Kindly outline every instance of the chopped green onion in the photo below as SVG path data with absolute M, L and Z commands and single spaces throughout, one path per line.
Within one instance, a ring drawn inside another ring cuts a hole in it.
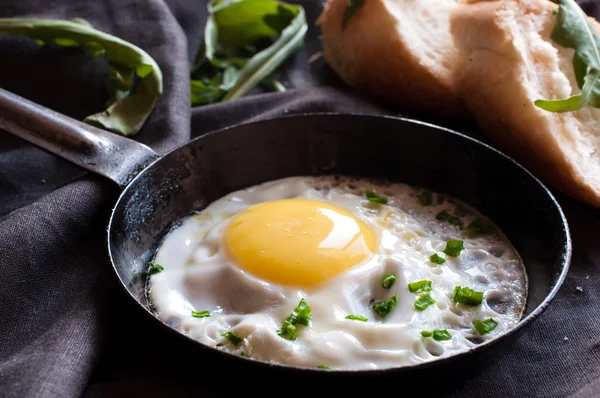
M 446 247 L 443 252 L 444 253 L 449 256 L 455 257 L 459 256 L 462 250 L 464 250 L 464 242 L 461 240 L 452 240 L 452 239 L 447 241 L 446 246 Z
M 243 338 L 238 335 L 235 332 L 229 331 L 222 334 L 220 335 L 222 336 L 229 340 L 232 344 L 237 345 L 243 341 Z
M 308 326 L 311 316 L 311 309 L 304 298 L 302 298 L 297 306 L 284 322 L 280 330 L 276 331 L 280 336 L 289 340 L 297 340 L 297 329 L 296 324 Z
M 372 308 L 373 308 L 374 312 L 378 314 L 382 318 L 389 314 L 395 307 L 397 303 L 398 299 L 398 295 L 397 294 L 384 301 L 373 304 Z
M 435 341 L 439 341 L 450 340 L 453 336 L 445 329 L 441 330 L 425 331 L 421 331 L 421 335 L 424 337 L 432 337 Z
M 491 318 L 482 321 L 480 320 L 475 320 L 473 324 L 476 330 L 482 335 L 484 335 L 490 332 L 496 328 L 498 324 L 498 322 Z
M 418 294 L 431 291 L 432 289 L 432 282 L 428 280 L 423 280 L 414 282 L 408 284 L 409 293 Z
M 454 296 L 453 301 L 462 304 L 472 306 L 481 305 L 483 298 L 483 292 L 475 291 L 467 287 L 456 286 L 454 289 Z
M 246 353 L 242 351 L 240 354 L 240 356 L 248 358 L 250 358 Z
M 321 369 L 327 370 L 331 370 L 332 368 L 326 365 L 319 365 L 318 368 Z
M 436 219 L 441 221 L 445 221 L 451 224 L 451 225 L 455 225 L 457 226 L 462 225 L 462 222 L 459 217 L 453 215 L 446 210 L 444 210 L 436 215 Z
M 149 262 L 148 274 L 152 275 L 160 272 L 164 270 L 164 267 L 159 264 L 156 264 L 152 262 Z
M 428 307 L 436 302 L 430 295 L 431 294 L 425 293 L 427 294 L 423 294 L 415 301 L 414 305 L 415 309 L 420 310 L 418 311 L 423 311 Z
M 444 257 L 441 256 L 437 253 L 435 253 L 429 257 L 430 261 L 436 264 L 442 264 L 446 261 Z
M 433 194 L 430 190 L 425 190 L 420 193 L 417 197 L 418 200 L 421 205 L 426 206 L 431 206 L 433 203 Z
M 376 203 L 385 204 L 389 203 L 387 198 L 378 196 L 374 191 L 370 189 L 365 189 L 365 194 L 369 202 Z
M 208 310 L 205 310 L 201 311 L 191 311 L 192 316 L 196 318 L 201 318 L 210 317 L 210 313 Z
M 347 319 L 360 321 L 365 322 L 369 321 L 367 320 L 369 319 L 365 317 L 360 315 L 353 314 L 349 314 L 344 318 Z
M 465 227 L 463 229 L 464 231 L 476 233 L 489 233 L 494 231 L 494 225 L 490 222 L 481 218 L 477 218 Z
M 393 285 L 395 282 L 396 278 L 394 274 L 388 274 L 382 277 L 382 287 L 385 289 L 390 289 Z

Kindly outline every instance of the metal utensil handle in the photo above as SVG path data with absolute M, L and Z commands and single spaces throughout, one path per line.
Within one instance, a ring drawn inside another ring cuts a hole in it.
M 153 161 L 158 158 L 157 154 L 148 147 L 132 140 L 86 124 L 54 111 L 0 88 L 0 128 L 9 132 L 76 165 L 95 173 L 108 178 L 123 188 L 142 170 Z

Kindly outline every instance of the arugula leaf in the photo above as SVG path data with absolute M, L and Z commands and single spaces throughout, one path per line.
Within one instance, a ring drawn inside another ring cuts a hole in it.
M 572 0 L 551 0 L 559 5 L 557 21 L 550 38 L 558 44 L 566 48 L 571 48 L 575 50 L 573 65 L 578 86 L 582 93 L 564 99 L 552 100 L 537 100 L 533 103 L 542 109 L 553 112 L 567 112 L 579 110 L 587 105 L 600 108 L 600 38 L 583 10 Z
M 363 7 L 365 0 L 348 0 L 347 3 L 346 8 L 343 15 L 342 20 L 341 31 L 345 30 L 350 19 L 359 9 Z
M 94 57 L 104 56 L 109 66 L 109 78 L 108 85 L 111 98 L 105 111 L 85 117 L 85 122 L 127 136 L 137 134 L 151 112 L 163 89 L 161 70 L 153 58 L 140 48 L 119 38 L 95 29 L 86 21 L 79 19 L 71 21 L 64 20 L 42 19 L 0 18 L 0 33 L 25 36 L 34 39 L 41 45 L 52 44 L 69 47 L 82 46 Z
M 304 10 L 301 6 L 288 4 L 277 0 L 211 0 L 208 5 L 209 16 L 205 28 L 203 51 L 191 74 L 191 105 L 204 105 L 243 97 L 256 86 L 262 82 L 278 91 L 282 91 L 286 88 L 271 76 L 280 65 L 302 45 L 307 29 L 307 24 Z

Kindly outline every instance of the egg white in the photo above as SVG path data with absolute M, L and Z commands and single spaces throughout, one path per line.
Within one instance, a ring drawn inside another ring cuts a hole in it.
M 452 225 L 436 220 L 435 215 L 442 210 L 465 213 L 464 219 L 466 223 L 481 215 L 474 210 L 454 200 L 423 207 L 416 198 L 419 191 L 405 184 L 389 184 L 339 177 L 294 177 L 270 182 L 232 193 L 216 201 L 199 213 L 186 220 L 168 235 L 156 254 L 155 262 L 163 266 L 165 270 L 150 277 L 149 290 L 152 305 L 158 317 L 179 331 L 205 344 L 238 354 L 244 353 L 253 359 L 306 367 L 329 366 L 335 369 L 375 369 L 420 363 L 464 351 L 513 327 L 519 320 L 526 300 L 527 282 L 522 262 L 515 250 L 500 232 L 471 237 Z M 232 217 L 253 204 L 287 198 L 304 198 L 325 201 L 348 210 L 368 224 L 378 236 L 378 246 L 373 258 L 317 286 L 303 289 L 266 282 L 236 266 L 222 247 L 224 230 Z M 298 326 L 298 339 L 292 342 L 281 337 L 276 332 L 301 298 L 305 298 L 313 311 L 310 326 Z M 406 284 L 422 280 L 432 280 L 434 304 L 421 312 L 413 307 L 419 295 L 410 293 Z M 485 292 L 483 303 L 475 308 L 453 303 L 453 288 L 458 285 Z M 448 239 L 463 239 L 465 248 L 457 259 L 447 256 L 445 264 L 439 265 L 429 262 L 430 254 L 443 251 Z M 383 319 L 373 312 L 372 302 L 386 299 L 398 294 L 397 306 Z M 490 318 L 498 322 L 496 329 L 482 337 L 473 327 L 473 320 Z M 421 336 L 421 330 L 447 329 L 452 335 L 452 340 L 438 342 Z M 363 193 L 367 187 L 390 199 L 387 205 L 369 203 Z M 245 339 L 237 347 L 220 335 L 231 330 Z M 397 277 L 390 290 L 381 287 L 381 278 L 390 272 Z M 210 310 L 211 317 L 193 318 L 192 311 Z M 368 322 L 345 319 L 349 313 L 368 317 Z

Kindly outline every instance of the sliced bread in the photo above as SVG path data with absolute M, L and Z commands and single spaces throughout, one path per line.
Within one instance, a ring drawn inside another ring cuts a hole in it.
M 452 72 L 456 59 L 456 52 L 449 29 L 449 13 L 457 4 L 455 0 L 362 0 L 329 0 L 317 22 L 321 27 L 324 46 L 324 58 L 345 82 L 361 91 L 406 109 L 413 109 L 439 115 L 458 117 L 465 117 L 467 113 L 460 99 L 456 96 Z M 352 3 L 361 4 L 342 27 L 345 12 Z

